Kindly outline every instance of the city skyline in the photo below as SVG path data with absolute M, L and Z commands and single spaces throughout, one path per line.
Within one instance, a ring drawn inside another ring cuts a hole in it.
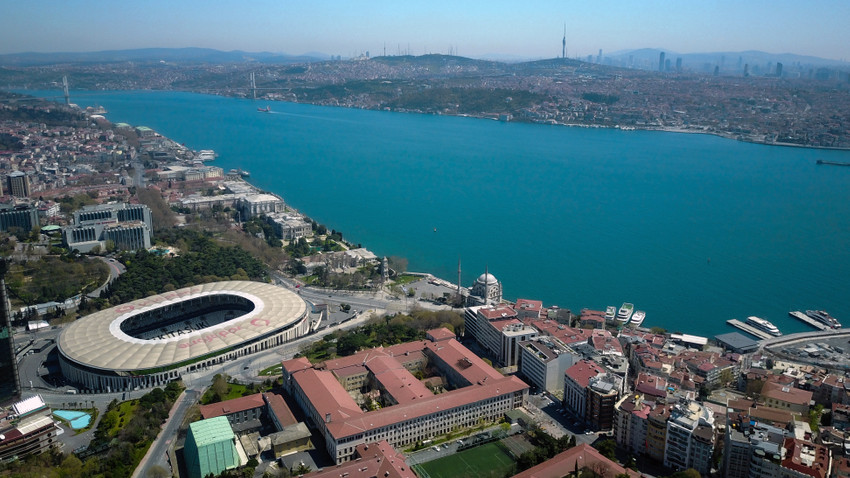
M 346 57 L 362 55 L 448 53 L 471 57 L 553 58 L 561 56 L 563 29 L 566 23 L 566 54 L 571 58 L 634 49 L 655 48 L 682 53 L 728 52 L 758 50 L 776 54 L 789 53 L 845 61 L 850 59 L 850 36 L 843 21 L 850 16 L 850 3 L 833 0 L 812 1 L 801 16 L 798 2 L 783 1 L 773 2 L 671 2 L 658 0 L 636 3 L 623 0 L 563 2 L 548 0 L 522 4 L 478 1 L 451 3 L 442 0 L 420 4 L 399 4 L 385 1 L 365 3 L 337 2 L 312 3 L 261 1 L 246 5 L 228 0 L 171 2 L 155 1 L 131 4 L 86 0 L 73 3 L 45 0 L 32 2 L 7 4 L 0 25 L 0 54 L 31 52 L 81 52 L 161 47 L 166 48 L 197 47 L 227 51 L 270 52 L 296 55 L 315 53 Z

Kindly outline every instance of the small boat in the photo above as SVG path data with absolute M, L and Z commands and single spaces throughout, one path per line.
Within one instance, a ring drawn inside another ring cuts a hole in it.
M 607 322 L 613 322 L 615 318 L 617 313 L 617 309 L 616 306 L 606 306 L 605 318 Z
M 746 324 L 765 332 L 769 334 L 777 337 L 782 335 L 778 328 L 770 322 L 764 319 L 755 316 L 751 316 L 746 319 Z
M 259 107 L 257 108 L 258 112 L 264 112 L 268 113 L 271 112 L 270 105 L 269 107 L 268 105 L 264 108 Z
M 631 319 L 629 324 L 638 327 L 642 324 L 645 318 L 645 312 L 641 310 L 637 310 L 639 311 L 635 311 Z
M 624 324 L 628 323 L 631 317 L 634 310 L 634 305 L 630 303 L 624 303 L 619 310 L 616 319 L 620 323 Z

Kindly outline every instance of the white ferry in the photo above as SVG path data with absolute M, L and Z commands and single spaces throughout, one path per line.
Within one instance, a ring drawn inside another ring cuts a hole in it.
M 825 311 L 821 310 L 806 310 L 805 313 L 807 316 L 831 328 L 836 329 L 843 327 L 840 322 Z
M 616 318 L 618 322 L 620 322 L 624 324 L 628 323 L 631 317 L 634 310 L 634 305 L 631 303 L 624 303 L 619 310 Z
M 616 316 L 617 310 L 616 306 L 607 306 L 605 314 L 605 318 L 607 322 L 612 322 L 614 321 Z
M 782 334 L 776 326 L 770 322 L 764 319 L 755 316 L 751 316 L 746 319 L 746 324 L 774 336 L 781 336 Z
M 216 154 L 213 150 L 202 150 L 197 153 L 196 159 L 200 160 L 201 161 L 211 161 L 215 159 L 217 155 Z
M 643 322 L 645 318 L 645 311 L 639 310 L 634 312 L 633 316 L 631 317 L 630 324 L 636 327 L 639 327 Z

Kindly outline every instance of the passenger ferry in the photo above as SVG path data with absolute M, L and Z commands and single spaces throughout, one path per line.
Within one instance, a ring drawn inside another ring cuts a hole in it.
M 781 336 L 782 334 L 776 326 L 770 322 L 764 319 L 755 316 L 751 316 L 746 319 L 746 324 L 774 336 Z
M 628 323 L 631 317 L 634 310 L 634 305 L 631 303 L 624 303 L 619 310 L 617 316 L 617 321 L 624 324 Z
M 825 311 L 821 310 L 806 310 L 805 313 L 807 316 L 831 328 L 836 329 L 843 327 L 840 322 Z
M 605 314 L 605 318 L 607 322 L 613 322 L 615 319 L 617 313 L 617 309 L 616 306 L 607 306 Z
M 637 310 L 639 311 L 635 311 L 631 319 L 629 324 L 638 327 L 642 324 L 645 318 L 645 312 L 641 310 Z

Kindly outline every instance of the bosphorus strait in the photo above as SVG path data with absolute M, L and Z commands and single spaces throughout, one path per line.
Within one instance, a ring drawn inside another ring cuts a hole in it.
M 194 149 L 214 149 L 219 156 L 214 165 L 249 170 L 253 184 L 282 196 L 288 204 L 378 254 L 408 257 L 411 270 L 429 272 L 454 282 L 460 257 L 466 286 L 486 268 L 503 282 L 506 299 L 531 298 L 576 310 L 585 307 L 600 309 L 627 301 L 647 312 L 646 325 L 708 336 L 731 330 L 724 321 L 754 315 L 769 319 L 785 333 L 811 329 L 786 315 L 790 310 L 825 309 L 846 323 L 850 318 L 850 169 L 816 165 L 816 160 L 849 161 L 849 152 L 761 146 L 705 135 L 517 124 L 458 117 L 406 114 L 273 102 L 270 114 L 256 112 L 259 102 L 179 92 L 81 92 L 74 100 L 82 106 L 103 105 L 111 121 L 145 125 Z

